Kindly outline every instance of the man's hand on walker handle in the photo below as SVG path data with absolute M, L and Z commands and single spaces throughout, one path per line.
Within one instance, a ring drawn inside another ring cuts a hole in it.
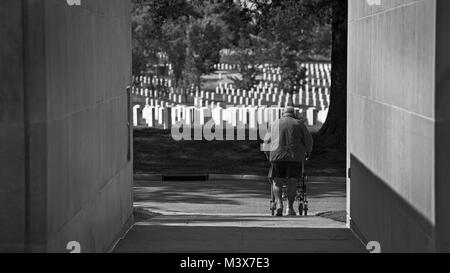
M 311 154 L 310 153 L 306 153 L 305 155 L 305 159 L 306 161 L 310 160 L 311 156 Z

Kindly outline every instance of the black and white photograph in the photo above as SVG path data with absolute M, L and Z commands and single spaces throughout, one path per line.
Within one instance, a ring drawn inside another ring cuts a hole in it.
M 0 253 L 119 254 L 153 254 L 155 263 L 169 259 L 172 270 L 183 272 L 234 272 L 238 269 L 250 272 L 273 272 L 280 264 L 299 265 L 308 260 L 303 254 L 361 254 L 450 253 L 450 0 L 0 0 Z

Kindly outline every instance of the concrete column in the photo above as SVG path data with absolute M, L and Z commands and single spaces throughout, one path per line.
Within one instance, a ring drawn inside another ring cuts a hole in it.
M 450 43 L 448 32 L 450 13 L 450 3 L 444 0 L 427 0 L 410 2 L 382 1 L 382 6 L 369 6 L 367 1 L 349 1 L 348 114 L 348 166 L 352 170 L 348 186 L 350 219 L 350 225 L 364 240 L 381 242 L 383 252 L 424 252 L 449 251 L 450 233 L 449 201 L 448 165 L 450 152 L 448 142 L 450 136 L 448 98 L 449 83 L 448 76 L 449 65 L 448 50 Z
M 83 252 L 107 252 L 132 221 L 132 164 L 127 153 L 131 150 L 128 114 L 130 110 L 126 89 L 131 78 L 130 1 L 111 0 L 92 5 L 91 1 L 82 1 L 82 6 L 68 6 L 65 1 L 53 0 L 2 0 L 0 4 L 0 97 L 0 232 L 0 251 L 67 252 L 66 246 L 69 241 L 79 241 Z

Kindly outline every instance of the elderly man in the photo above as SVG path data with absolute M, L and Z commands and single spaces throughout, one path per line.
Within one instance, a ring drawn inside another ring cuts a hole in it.
M 294 107 L 286 107 L 282 118 L 274 122 L 271 126 L 270 131 L 267 135 L 264 142 L 270 147 L 269 159 L 271 163 L 271 167 L 269 173 L 269 177 L 273 182 L 273 191 L 277 205 L 276 216 L 283 216 L 283 206 L 282 189 L 287 183 L 288 207 L 286 213 L 289 216 L 296 216 L 294 206 L 296 195 L 296 185 L 302 174 L 302 163 L 305 159 L 305 155 L 312 153 L 313 144 L 313 140 L 311 135 L 305 125 L 303 120 L 296 118 Z

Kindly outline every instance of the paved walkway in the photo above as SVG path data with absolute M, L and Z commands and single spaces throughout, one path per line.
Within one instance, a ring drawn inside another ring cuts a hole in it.
M 135 206 L 164 214 L 180 213 L 185 214 L 235 214 L 268 215 L 269 211 L 270 190 L 270 186 L 266 179 L 254 180 L 222 180 L 218 179 L 205 182 L 180 182 L 140 181 L 135 181 Z M 310 206 L 310 211 L 312 215 L 322 212 L 333 211 L 346 211 L 346 188 L 345 179 L 339 178 L 313 178 L 307 183 Z
M 123 240 L 115 248 L 114 252 L 143 252 L 148 253 L 201 252 L 252 253 L 260 253 L 345 252 L 365 252 L 364 247 L 343 223 L 315 216 L 274 218 L 269 216 L 269 205 L 270 189 L 266 181 L 217 180 L 206 182 L 179 182 L 171 183 L 152 181 L 135 181 L 135 206 L 137 210 L 153 217 L 139 219 Z M 309 185 L 310 203 L 312 215 L 320 212 L 345 210 L 345 182 L 341 179 L 315 179 Z

